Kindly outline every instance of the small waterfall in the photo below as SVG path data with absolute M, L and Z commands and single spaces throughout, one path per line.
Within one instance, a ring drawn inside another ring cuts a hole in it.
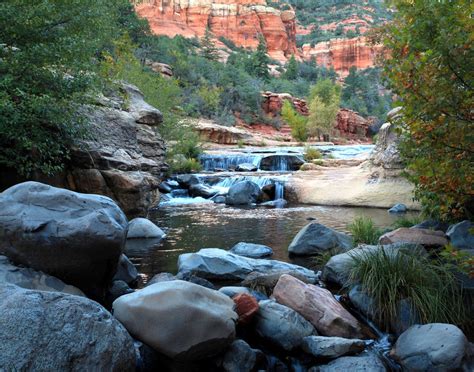
M 284 185 L 282 182 L 276 181 L 275 184 L 275 200 L 284 199 Z
M 263 156 L 260 154 L 216 154 L 202 154 L 200 157 L 200 161 L 202 166 L 205 171 L 226 170 L 231 170 L 235 169 L 238 165 L 243 164 L 252 164 L 259 169 L 261 160 Z
M 222 179 L 217 183 L 212 186 L 214 187 L 223 189 L 227 189 L 239 182 L 246 181 L 250 181 L 255 183 L 261 188 L 269 184 L 273 183 L 272 179 L 270 177 L 250 176 L 241 176 L 237 177 L 226 177 Z

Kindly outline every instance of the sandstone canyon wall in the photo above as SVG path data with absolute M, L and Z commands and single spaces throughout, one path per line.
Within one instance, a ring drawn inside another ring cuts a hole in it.
M 136 2 L 135 6 L 138 14 L 148 20 L 152 31 L 156 34 L 173 37 L 177 35 L 188 37 L 202 37 L 208 26 L 216 37 L 224 37 L 243 47 L 256 48 L 258 44 L 258 35 L 263 35 L 267 43 L 268 52 L 271 57 L 284 62 L 290 56 L 297 53 L 296 42 L 296 20 L 295 13 L 291 10 L 281 11 L 266 5 L 266 0 L 146 0 Z

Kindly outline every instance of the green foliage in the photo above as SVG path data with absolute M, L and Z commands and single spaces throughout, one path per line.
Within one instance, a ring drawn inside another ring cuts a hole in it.
M 321 80 L 311 89 L 309 109 L 310 113 L 307 124 L 308 133 L 310 137 L 321 136 L 319 134 L 328 135 L 332 132 L 338 111 L 339 111 L 340 97 L 340 87 L 332 82 L 328 79 Z
M 293 137 L 299 141 L 304 142 L 307 140 L 306 118 L 301 115 L 299 115 L 288 100 L 285 100 L 282 107 L 281 114 L 282 118 L 286 121 L 291 128 L 291 133 Z
M 322 157 L 322 155 L 320 151 L 314 147 L 306 146 L 304 150 L 304 157 L 306 161 L 316 160 L 317 159 L 321 159 Z
M 266 43 L 264 37 L 260 34 L 258 38 L 259 42 L 257 49 L 252 55 L 252 69 L 254 76 L 255 76 L 266 81 L 270 81 L 270 76 L 268 66 L 270 64 L 270 60 L 267 54 L 267 48 Z
M 296 60 L 294 55 L 292 55 L 289 60 L 286 67 L 286 70 L 283 76 L 285 78 L 289 80 L 294 80 L 297 78 L 298 74 L 298 64 Z
M 201 56 L 211 61 L 217 61 L 219 58 L 218 50 L 215 45 L 215 44 L 212 39 L 214 37 L 211 32 L 209 28 L 207 27 L 205 31 L 205 35 L 204 36 L 201 40 Z
M 192 158 L 188 158 L 180 156 L 176 156 L 168 159 L 169 166 L 170 166 L 168 171 L 171 176 L 171 174 L 190 173 L 198 172 L 203 169 L 200 163 L 197 159 Z
M 461 325 L 467 320 L 462 301 L 462 295 L 457 282 L 451 270 L 439 263 L 423 256 L 420 252 L 408 249 L 398 252 L 385 249 L 378 249 L 374 252 L 361 252 L 353 255 L 354 264 L 351 270 L 350 280 L 352 284 L 360 284 L 362 288 L 374 301 L 372 311 L 375 315 L 377 321 L 389 330 L 390 324 L 399 319 L 400 301 L 408 300 L 414 314 L 418 314 L 421 323 L 429 323 L 440 322 Z
M 416 225 L 422 222 L 423 220 L 421 216 L 417 215 L 417 216 L 408 217 L 406 216 L 400 217 L 392 224 L 392 228 L 395 229 L 406 227 L 408 228 Z
M 122 10 L 126 1 L 122 0 L 107 1 L 103 0 L 63 1 L 54 2 L 37 0 L 26 2 L 18 0 L 9 0 L 0 2 L 0 165 L 13 168 L 23 175 L 27 176 L 36 171 L 51 175 L 62 169 L 67 158 L 69 149 L 74 140 L 84 136 L 86 132 L 83 120 L 76 113 L 80 104 L 87 101 L 88 94 L 96 84 L 97 57 L 110 43 L 118 29 Z
M 438 219 L 457 220 L 474 217 L 474 138 L 472 109 L 474 105 L 473 87 L 474 83 L 474 47 L 474 24 L 472 20 L 472 2 L 468 0 L 452 1 L 432 1 L 426 0 L 411 2 L 397 0 L 392 2 L 396 9 L 394 22 L 386 26 L 380 36 L 391 55 L 395 58 L 385 60 L 385 72 L 390 80 L 392 89 L 398 96 L 403 107 L 403 122 L 398 123 L 402 137 L 401 152 L 408 165 L 409 178 L 415 185 L 415 197 L 421 201 L 426 214 Z
M 473 255 L 466 251 L 462 251 L 456 248 L 450 244 L 447 244 L 443 249 L 439 254 L 439 255 L 444 261 L 448 267 L 455 271 L 459 271 L 464 274 L 469 276 L 469 278 L 474 279 L 474 259 Z
M 363 244 L 375 245 L 378 244 L 378 241 L 383 232 L 382 230 L 376 227 L 372 219 L 362 216 L 354 219 L 352 223 L 348 225 L 348 229 L 351 233 L 354 245 Z

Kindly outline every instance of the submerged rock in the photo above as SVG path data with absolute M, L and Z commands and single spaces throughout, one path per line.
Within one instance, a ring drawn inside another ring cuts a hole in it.
M 313 222 L 305 226 L 294 238 L 288 248 L 288 253 L 296 255 L 317 255 L 332 250 L 346 251 L 352 248 L 352 241 L 350 237 L 345 234 L 336 231 L 318 223 Z
M 241 181 L 231 186 L 228 192 L 226 199 L 226 205 L 250 205 L 256 203 L 261 193 L 260 187 L 255 183 L 251 181 Z
M 317 358 L 325 357 L 328 358 L 335 358 L 346 355 L 356 354 L 362 352 L 365 348 L 365 341 L 358 339 L 349 339 L 338 337 L 312 336 L 308 336 L 303 339 L 302 348 L 303 350 Z
M 468 346 L 468 342 L 462 331 L 457 327 L 451 324 L 433 323 L 432 324 L 418 325 L 413 326 L 403 333 L 398 339 L 391 353 L 400 363 L 404 369 L 412 371 L 442 371 L 455 370 L 461 367 Z
M 289 275 L 283 275 L 278 282 L 274 289 L 273 296 L 279 303 L 289 307 L 296 311 L 313 324 L 319 333 L 326 336 L 335 336 L 347 338 L 367 338 L 360 323 L 334 298 L 330 291 L 311 284 L 306 284 L 299 280 Z
M 13 370 L 92 371 L 98 370 L 123 372 L 122 371 L 135 371 L 135 353 L 132 339 L 126 330 L 110 313 L 97 303 L 86 298 L 67 294 L 28 290 L 12 285 L 0 285 L 0 369 Z
M 184 273 L 188 272 L 210 280 L 219 280 L 240 281 L 246 278 L 251 272 L 255 272 L 268 274 L 281 271 L 293 272 L 304 277 L 309 281 L 314 282 L 316 279 L 316 274 L 312 271 L 300 266 L 295 265 L 275 260 L 259 259 L 254 259 L 240 256 L 218 248 L 206 248 L 194 253 L 188 253 L 180 255 L 178 261 L 178 269 L 179 273 Z
M 157 283 L 136 292 L 120 297 L 113 303 L 114 315 L 122 322 L 129 332 L 137 338 L 161 353 L 176 360 L 187 361 L 203 359 L 217 354 L 226 348 L 233 340 L 235 336 L 235 323 L 237 319 L 237 315 L 233 310 L 234 303 L 230 298 L 216 291 L 191 283 L 179 280 Z
M 244 242 L 240 242 L 233 246 L 229 251 L 230 252 L 242 256 L 252 258 L 262 258 L 270 256 L 273 254 L 273 250 L 269 247 L 265 245 L 249 243 Z
M 393 231 L 386 233 L 379 238 L 379 244 L 385 245 L 390 244 L 400 243 L 417 244 L 428 247 L 442 247 L 449 243 L 445 235 L 442 231 L 434 231 L 425 229 L 411 228 L 400 228 Z
M 127 237 L 127 239 L 139 239 L 160 238 L 164 238 L 166 235 L 159 227 L 149 220 L 145 218 L 135 218 L 129 222 Z
M 115 272 L 124 247 L 128 221 L 121 209 L 109 198 L 103 196 L 82 194 L 35 182 L 25 182 L 12 187 L 0 194 L 0 235 L 4 238 L 0 239 L 0 253 L 9 257 L 14 263 L 24 265 L 45 272 L 81 289 L 88 295 L 96 299 L 101 299 Z
M 266 300 L 259 303 L 260 307 L 256 317 L 255 330 L 260 336 L 266 339 L 288 351 L 300 346 L 304 337 L 317 334 L 316 330 L 314 329 L 313 325 L 297 312 L 290 308 L 270 300 Z

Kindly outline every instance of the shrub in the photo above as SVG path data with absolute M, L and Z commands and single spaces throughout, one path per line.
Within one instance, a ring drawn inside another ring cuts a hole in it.
M 369 244 L 373 245 L 378 243 L 378 240 L 383 233 L 382 230 L 376 227 L 372 219 L 363 216 L 355 218 L 355 219 L 352 223 L 348 225 L 348 229 L 352 235 L 354 245 L 361 244 Z
M 419 251 L 391 252 L 385 249 L 379 249 L 374 252 L 366 252 L 353 256 L 354 264 L 351 270 L 350 279 L 352 284 L 360 284 L 362 288 L 373 300 L 373 306 L 371 310 L 379 324 L 389 329 L 391 323 L 399 318 L 400 300 L 409 300 L 413 313 L 417 315 L 422 323 L 440 322 L 460 325 L 467 321 L 462 303 L 462 293 L 452 272 L 446 267 L 439 263 L 421 255 Z
M 304 151 L 304 157 L 306 161 L 309 161 L 322 158 L 321 152 L 317 149 L 309 146 L 307 146 Z
M 170 167 L 168 172 L 169 174 L 184 173 L 191 173 L 201 171 L 202 167 L 200 163 L 197 159 L 193 158 L 188 158 L 180 156 L 176 156 L 169 161 Z
M 402 217 L 399 217 L 392 225 L 393 229 L 397 229 L 402 227 L 406 227 L 408 228 L 418 224 L 422 222 L 422 220 L 421 216 L 413 216 L 411 217 L 406 216 Z

